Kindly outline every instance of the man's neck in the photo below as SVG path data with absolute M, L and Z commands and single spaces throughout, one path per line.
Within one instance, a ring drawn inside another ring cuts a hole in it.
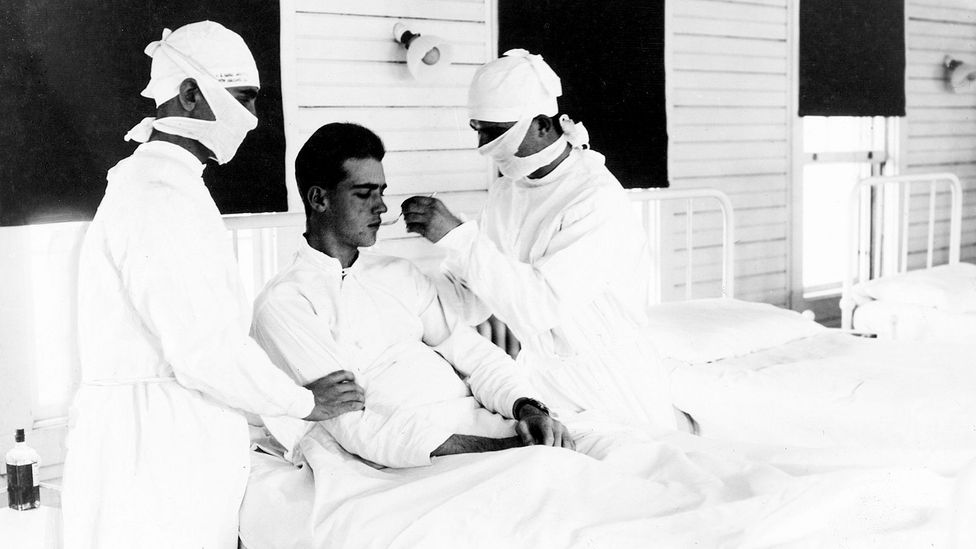
M 542 167 L 528 175 L 528 179 L 539 179 L 549 174 L 564 161 L 567 159 L 572 149 L 571 145 L 567 144 L 563 152 L 552 162 L 547 165 Z
M 205 164 L 212 154 L 210 150 L 198 141 L 181 136 L 165 133 L 154 129 L 150 136 L 149 141 L 162 141 L 174 144 L 183 148 L 195 156 L 201 164 Z
M 359 254 L 358 248 L 346 245 L 338 241 L 331 233 L 321 230 L 315 230 L 313 227 L 309 226 L 304 236 L 310 247 L 339 261 L 342 268 L 347 269 L 355 262 Z

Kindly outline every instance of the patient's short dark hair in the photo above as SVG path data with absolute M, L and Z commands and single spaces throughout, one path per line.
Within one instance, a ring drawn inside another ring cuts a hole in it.
M 307 206 L 307 194 L 311 187 L 318 186 L 330 191 L 334 190 L 340 182 L 349 177 L 343 165 L 346 160 L 371 158 L 381 162 L 385 155 L 385 148 L 380 138 L 372 131 L 360 125 L 352 123 L 330 123 L 319 128 L 304 144 L 296 157 L 295 166 L 297 184 L 303 203 Z

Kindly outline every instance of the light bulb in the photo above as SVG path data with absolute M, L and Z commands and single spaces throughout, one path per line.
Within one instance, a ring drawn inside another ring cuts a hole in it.
M 440 50 L 436 46 L 427 52 L 422 58 L 422 62 L 427 65 L 434 65 L 440 60 L 441 54 Z

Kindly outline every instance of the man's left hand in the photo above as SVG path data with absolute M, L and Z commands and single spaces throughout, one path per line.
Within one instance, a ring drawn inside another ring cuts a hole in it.
M 524 445 L 542 445 L 565 448 L 575 450 L 575 443 L 567 428 L 562 424 L 545 413 L 537 410 L 531 406 L 525 406 L 516 427 L 516 432 Z
M 401 205 L 408 232 L 417 233 L 435 244 L 449 232 L 461 224 L 461 220 L 454 215 L 441 201 L 432 197 L 414 196 L 405 200 Z

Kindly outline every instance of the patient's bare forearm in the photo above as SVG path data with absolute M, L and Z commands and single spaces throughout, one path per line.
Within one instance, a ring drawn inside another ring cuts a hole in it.
M 522 446 L 521 439 L 517 436 L 505 438 L 492 438 L 479 436 L 455 434 L 450 437 L 430 454 L 433 457 L 458 454 L 488 452 L 503 450 Z

